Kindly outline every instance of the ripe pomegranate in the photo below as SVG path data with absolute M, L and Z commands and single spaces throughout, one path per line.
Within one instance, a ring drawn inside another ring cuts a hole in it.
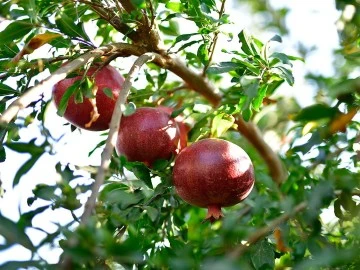
M 254 172 L 252 163 L 249 157 L 242 148 L 230 142 L 219 139 L 203 139 L 186 148 L 177 156 L 173 170 L 173 182 L 179 196 L 187 202 L 196 206 L 207 208 L 208 212 L 206 218 L 212 222 L 222 217 L 221 207 L 231 206 L 236 204 L 243 200 L 248 196 L 252 189 L 254 184 Z
M 177 115 L 179 116 L 175 117 L 175 120 L 178 126 L 180 135 L 180 149 L 182 149 L 186 147 L 187 145 L 188 137 L 188 133 L 190 129 L 188 125 L 183 122 L 184 119 L 182 115 Z M 157 108 L 171 115 L 173 111 L 173 108 L 168 107 L 164 106 L 158 106 Z
M 180 136 L 179 129 L 174 119 L 167 113 L 157 108 L 153 108 L 143 107 L 136 110 L 134 114 L 122 118 L 116 145 L 116 150 L 118 154 L 123 154 L 130 161 L 138 161 L 143 162 L 150 167 L 157 159 L 169 159 L 180 151 L 181 147 L 180 142 Z
M 92 118 L 93 106 L 88 98 L 84 98 L 84 102 L 76 104 L 73 96 L 70 97 L 64 116 L 69 122 L 78 127 L 81 128 L 94 131 L 108 130 L 116 100 L 123 85 L 124 79 L 121 75 L 115 68 L 108 65 L 104 67 L 96 73 L 94 80 L 95 80 L 95 84 L 98 88 L 96 94 L 96 105 L 99 115 L 99 116 L 95 121 L 90 124 Z M 58 107 L 62 97 L 69 87 L 82 78 L 82 73 L 80 72 L 79 76 L 62 80 L 53 86 L 53 96 L 56 107 Z M 97 69 L 97 67 L 91 67 L 86 75 L 87 76 L 91 76 Z M 103 90 L 107 88 L 111 89 L 113 98 L 106 95 Z M 89 122 L 90 126 L 86 126 Z

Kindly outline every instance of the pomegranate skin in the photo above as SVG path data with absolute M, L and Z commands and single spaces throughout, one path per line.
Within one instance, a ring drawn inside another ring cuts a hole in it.
M 93 111 L 93 106 L 88 98 L 84 98 L 83 103 L 76 104 L 73 96 L 71 96 L 68 102 L 68 105 L 64 114 L 64 118 L 74 125 L 80 128 L 93 131 L 100 131 L 108 129 L 117 98 L 123 85 L 124 79 L 121 75 L 115 68 L 108 65 L 97 72 L 95 76 L 95 83 L 98 88 L 96 95 L 96 104 L 98 112 L 100 115 L 98 119 L 89 126 L 85 127 L 91 120 L 91 115 Z M 62 80 L 53 86 L 53 96 L 56 107 L 58 107 L 62 97 L 68 88 L 77 81 L 82 79 L 81 72 L 80 75 L 75 77 Z M 104 92 L 104 88 L 108 88 L 112 90 L 113 98 L 108 97 Z M 86 76 L 91 76 L 97 69 L 97 67 L 91 67 Z
M 180 150 L 184 149 L 187 145 L 188 139 L 188 133 L 190 129 L 188 125 L 183 122 L 184 119 L 182 115 L 177 115 L 179 116 L 175 117 L 175 120 L 178 126 L 180 135 Z M 159 106 L 155 108 L 157 108 L 171 115 L 173 111 L 173 108 L 168 107 L 164 106 Z
M 122 118 L 116 145 L 117 154 L 126 156 L 129 161 L 138 161 L 143 162 L 150 167 L 157 159 L 169 159 L 180 151 L 180 136 L 178 127 L 174 119 L 172 119 L 168 113 L 156 108 L 142 107 L 144 108 L 138 108 L 134 114 Z
M 230 142 L 219 139 L 203 139 L 186 148 L 177 156 L 173 170 L 173 183 L 179 196 L 190 204 L 201 207 L 208 208 L 208 213 L 207 218 L 211 221 L 218 219 L 222 216 L 221 207 L 231 206 L 240 202 L 246 198 L 252 190 L 254 183 L 254 171 L 252 163 L 249 157 L 242 148 Z

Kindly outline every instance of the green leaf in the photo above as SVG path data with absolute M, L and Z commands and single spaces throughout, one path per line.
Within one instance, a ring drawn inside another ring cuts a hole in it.
M 135 113 L 136 109 L 136 105 L 132 102 L 130 102 L 124 105 L 123 114 L 125 116 L 129 116 Z
M 0 269 L 6 270 L 10 270 L 29 269 L 45 269 L 44 264 L 40 261 L 33 260 L 29 261 L 8 261 L 0 266 Z
M 239 68 L 239 66 L 237 63 L 231 62 L 221 62 L 213 66 L 212 66 L 207 69 L 207 73 L 210 74 L 219 74 L 224 73 L 235 70 Z
M 241 43 L 241 48 L 244 53 L 248 55 L 254 55 L 254 54 L 251 48 L 251 41 L 249 37 L 245 31 L 246 30 L 242 30 L 238 35 L 239 40 Z
M 76 24 L 73 17 L 68 16 L 65 12 L 61 10 L 57 14 L 55 18 L 55 22 L 60 31 L 66 35 L 73 38 L 77 38 L 80 37 L 87 41 L 90 40 L 83 28 L 83 24 L 82 23 L 78 23 Z
M 280 74 L 279 74 L 282 78 L 286 80 L 289 85 L 292 86 L 294 83 L 294 78 L 291 71 L 290 70 L 286 68 L 281 66 L 276 66 L 278 67 L 274 67 L 280 70 Z
M 5 149 L 3 145 L 0 145 L 0 162 L 4 162 L 6 159 L 6 153 Z
M 316 104 L 307 107 L 303 109 L 295 116 L 293 118 L 294 121 L 305 121 L 307 122 L 321 119 L 326 118 L 332 118 L 339 112 L 337 108 L 329 107 L 328 105 L 322 104 Z
M 253 73 L 257 75 L 260 75 L 261 71 L 260 73 L 260 68 L 259 68 L 248 62 L 240 59 L 235 59 L 236 63 L 238 63 L 238 65 L 246 68 L 252 72 Z
M 258 112 L 262 104 L 263 100 L 266 96 L 268 85 L 263 85 L 259 88 L 257 96 L 254 99 L 252 103 L 253 107 L 253 109 Z
M 137 162 L 127 162 L 125 165 L 126 168 L 134 173 L 134 174 L 138 179 L 143 181 L 148 187 L 152 189 L 153 188 L 151 180 L 150 172 L 149 168 L 144 165 L 143 163 Z
M 209 60 L 208 50 L 206 44 L 201 44 L 198 49 L 197 54 L 198 58 L 199 58 L 203 65 L 207 65 Z
M 146 1 L 144 0 L 131 0 L 131 3 L 136 7 L 139 9 L 143 9 L 146 8 Z
M 112 99 L 114 99 L 114 97 L 113 93 L 111 89 L 107 87 L 103 88 L 103 91 L 106 96 Z
M 283 64 L 287 64 L 291 66 L 292 66 L 292 62 L 291 64 L 289 57 L 286 54 L 282 53 L 274 52 L 270 57 L 270 58 L 274 58 L 280 60 Z
M 19 95 L 19 92 L 16 90 L 5 84 L 1 83 L 0 84 L 0 96 L 13 95 Z
M 21 39 L 26 35 L 33 29 L 33 26 L 29 21 L 25 20 L 21 20 L 23 21 L 18 20 L 11 23 L 2 31 L 0 33 L 0 45 L 3 46 L 8 43 L 11 43 L 17 40 Z
M 244 90 L 244 93 L 246 97 L 246 99 L 242 107 L 244 120 L 248 121 L 249 120 L 252 114 L 251 109 L 252 111 L 252 105 L 253 99 L 257 96 L 259 87 L 260 81 L 258 77 L 250 76 L 243 76 L 240 81 L 241 85 Z
M 257 269 L 273 269 L 275 264 L 275 256 L 274 249 L 270 243 L 265 239 L 261 241 L 252 246 L 251 260 L 256 270 Z M 269 268 L 264 268 L 264 266 L 266 266 Z
M 212 137 L 220 137 L 230 128 L 231 128 L 235 121 L 235 118 L 231 115 L 226 114 L 224 113 L 220 113 L 213 118 L 212 122 L 211 131 Z
M 348 79 L 340 82 L 330 87 L 329 92 L 332 97 L 337 97 L 344 94 L 353 93 L 360 93 L 360 77 L 359 77 L 352 79 Z
M 178 2 L 177 2 L 170 1 L 166 3 L 165 6 L 167 8 L 175 12 L 181 12 L 182 8 L 182 4 Z
M 26 174 L 34 165 L 41 156 L 41 154 L 35 154 L 21 166 L 15 175 L 13 182 L 13 187 L 15 187 L 19 182 L 22 176 Z
M 111 204 L 118 204 L 122 210 L 124 210 L 131 206 L 135 205 L 142 201 L 145 197 L 143 193 L 142 192 L 138 190 L 132 193 L 124 191 L 125 190 L 119 189 L 115 189 L 106 194 L 106 195 L 104 199 L 105 202 Z
M 277 35 L 275 35 L 268 41 L 273 41 L 277 42 L 282 43 L 282 39 L 281 36 Z
M 36 250 L 35 249 L 32 243 L 22 227 L 17 224 L 9 219 L 6 218 L 0 214 L 0 235 L 2 235 L 6 240 L 8 244 L 19 244 L 28 249 L 32 251 Z
M 44 184 L 38 184 L 33 191 L 34 196 L 37 198 L 39 198 L 48 201 L 53 201 L 57 199 L 58 197 L 59 196 L 55 195 L 55 190 L 58 188 L 55 186 L 51 186 Z
M 35 145 L 34 140 L 32 140 L 27 143 L 15 142 L 10 142 L 5 144 L 8 148 L 19 153 L 29 153 L 33 155 L 36 155 L 44 153 L 45 149 L 44 148 L 45 145 L 39 146 Z
M 155 222 L 159 214 L 159 212 L 156 208 L 149 206 L 145 206 L 144 209 L 145 209 L 147 214 L 153 223 L 154 222 Z
M 69 100 L 74 93 L 80 89 L 81 80 L 77 80 L 79 81 L 76 81 L 66 90 L 61 99 L 58 108 L 57 113 L 59 116 L 63 116 L 66 110 L 68 103 Z
M 165 82 L 167 77 L 167 73 L 166 69 L 163 73 L 159 73 L 158 78 L 158 90 L 161 89 L 161 88 Z

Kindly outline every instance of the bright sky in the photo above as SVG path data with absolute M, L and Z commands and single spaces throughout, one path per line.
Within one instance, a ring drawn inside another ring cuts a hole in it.
M 294 45 L 299 41 L 308 46 L 316 45 L 318 49 L 310 54 L 305 64 L 297 60 L 294 66 L 295 86 L 291 87 L 285 86 L 280 90 L 296 97 L 299 103 L 304 106 L 311 104 L 314 93 L 313 87 L 304 81 L 303 76 L 307 71 L 333 76 L 332 59 L 332 51 L 339 45 L 335 24 L 340 14 L 335 9 L 334 1 L 272 0 L 271 3 L 276 7 L 288 6 L 291 10 L 286 22 L 289 29 L 291 29 L 289 38 L 284 38 L 282 44 L 277 47 L 286 53 L 297 55 Z M 30 156 L 21 155 L 7 149 L 7 160 L 0 165 L 0 172 L 4 187 L 7 191 L 0 201 L 0 208 L 1 214 L 16 221 L 19 217 L 19 210 L 25 212 L 30 210 L 25 200 L 32 195 L 32 189 L 39 183 L 54 184 L 58 178 L 54 170 L 55 165 L 59 160 L 64 164 L 69 163 L 78 165 L 99 164 L 100 160 L 100 151 L 95 152 L 92 157 L 88 158 L 88 153 L 100 140 L 100 133 L 83 131 L 81 135 L 78 131 L 70 133 L 69 128 L 61 126 L 66 122 L 57 116 L 54 106 L 51 106 L 47 114 L 46 126 L 52 131 L 55 138 L 65 135 L 56 146 L 57 154 L 53 156 L 45 155 L 39 160 L 31 171 L 21 179 L 20 184 L 12 190 L 12 181 L 17 170 Z M 256 28 L 252 16 L 245 15 L 246 11 L 240 12 L 236 3 L 228 0 L 226 12 L 231 14 L 231 19 L 235 24 L 229 27 L 229 30 L 236 34 L 245 28 L 256 36 L 265 41 L 269 39 L 276 33 L 262 32 L 260 28 Z M 38 226 L 49 232 L 53 232 L 57 229 L 53 222 L 58 222 L 64 224 L 72 218 L 69 212 L 64 210 L 48 211 L 33 220 L 33 226 Z M 19 246 L 15 246 L 0 253 L 0 263 L 11 260 L 25 260 L 30 258 L 30 252 Z M 57 262 L 62 250 L 45 248 L 39 252 L 42 257 L 53 263 Z M 33 138 L 41 136 L 36 125 L 30 125 L 28 129 L 21 131 L 22 141 L 28 141 Z M 32 230 L 29 235 L 35 245 L 46 235 L 36 230 Z M 239 46 L 236 38 L 230 45 L 226 38 L 221 38 L 217 47 Z M 35 201 L 34 206 L 38 207 L 41 203 Z M 34 57 L 43 53 L 35 51 Z M 0 235 L 0 243 L 4 243 L 4 239 Z M 213 61 L 223 61 L 219 57 Z M 0 29 L 5 26 L 0 24 Z

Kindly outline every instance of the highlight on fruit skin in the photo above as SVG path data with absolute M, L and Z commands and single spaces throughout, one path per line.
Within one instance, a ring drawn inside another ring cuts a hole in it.
M 75 103 L 74 94 L 69 99 L 67 107 L 63 117 L 72 124 L 80 128 L 92 131 L 102 131 L 108 129 L 117 98 L 123 86 L 124 80 L 122 76 L 114 67 L 107 65 L 98 71 L 95 75 L 94 82 L 97 87 L 95 102 L 98 114 L 98 117 L 95 121 L 92 116 L 94 109 L 94 107 L 89 98 L 84 97 L 83 103 Z M 79 71 L 79 76 L 64 79 L 53 86 L 53 97 L 55 105 L 58 109 L 61 100 L 66 90 L 76 82 L 82 79 L 83 73 Z M 97 66 L 92 66 L 88 71 L 86 75 L 88 77 L 92 76 L 98 68 Z M 112 93 L 112 97 L 105 94 L 104 89 L 106 88 L 110 89 Z
M 173 170 L 173 183 L 177 193 L 183 200 L 192 205 L 209 209 L 205 220 L 213 222 L 223 216 L 221 209 L 223 207 L 232 206 L 244 200 L 250 193 L 254 185 L 255 180 L 253 164 L 245 151 L 240 147 L 233 143 L 220 139 L 204 139 L 194 143 L 183 150 L 180 153 L 176 158 Z
M 164 159 L 168 160 L 179 153 L 181 149 L 181 141 L 180 132 L 176 122 L 169 114 L 158 108 L 143 107 L 138 109 L 131 115 L 122 117 L 117 140 L 115 147 L 118 154 L 123 155 L 130 161 L 135 161 L 144 162 L 146 165 L 151 167 L 154 162 L 159 159 Z

